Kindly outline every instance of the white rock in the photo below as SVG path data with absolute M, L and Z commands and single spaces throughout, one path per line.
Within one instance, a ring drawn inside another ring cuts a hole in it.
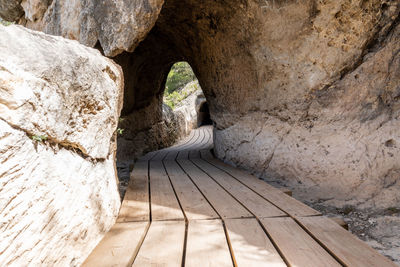
M 18 26 L 0 27 L 0 229 L 0 266 L 78 266 L 87 256 L 113 224 L 118 213 L 120 204 L 115 171 L 115 130 L 120 112 L 123 86 L 122 76 L 119 67 L 95 50 L 81 45 L 76 42 L 31 31 Z M 42 135 L 48 137 L 48 141 L 40 142 L 32 141 L 32 135 Z

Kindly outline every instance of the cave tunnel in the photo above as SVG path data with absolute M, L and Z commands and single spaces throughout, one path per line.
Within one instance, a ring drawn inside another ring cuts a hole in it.
M 197 114 L 197 125 L 198 127 L 208 125 L 212 125 L 213 123 L 210 115 L 208 103 L 207 102 L 203 102 L 200 106 L 198 111 Z
M 174 63 L 181 61 L 188 62 L 197 78 L 207 101 L 207 105 L 203 107 L 207 111 L 200 125 L 211 124 L 211 118 L 219 118 L 216 122 L 221 128 L 230 123 L 230 117 L 236 117 L 235 113 L 245 112 L 246 104 L 238 105 L 238 100 L 244 97 L 256 97 L 257 82 L 258 78 L 255 69 L 256 65 L 253 57 L 249 51 L 246 42 L 251 42 L 253 37 L 240 25 L 233 22 L 237 19 L 245 21 L 249 20 L 245 9 L 237 8 L 241 1 L 236 2 L 231 6 L 222 1 L 205 1 L 201 3 L 194 1 L 181 1 L 171 0 L 165 2 L 157 21 L 147 36 L 136 48 L 133 52 L 125 52 L 113 58 L 123 69 L 125 80 L 124 100 L 122 114 L 124 121 L 120 127 L 125 129 L 124 138 L 118 141 L 118 150 L 117 155 L 119 159 L 128 158 L 173 144 L 173 135 L 162 124 L 162 112 L 163 94 L 167 77 L 170 70 Z M 219 114 L 228 114 L 229 117 Z

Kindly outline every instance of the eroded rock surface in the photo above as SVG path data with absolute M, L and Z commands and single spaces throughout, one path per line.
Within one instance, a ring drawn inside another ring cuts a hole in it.
M 142 118 L 155 123 L 159 122 L 162 106 L 160 101 L 167 73 L 174 62 L 185 60 L 190 63 L 205 94 L 215 126 L 215 154 L 228 162 L 253 171 L 268 180 L 279 180 L 295 189 L 305 190 L 304 199 L 324 200 L 327 205 L 341 206 L 347 204 L 381 208 L 399 205 L 399 98 L 399 1 L 391 0 L 341 0 L 331 1 L 297 0 L 275 1 L 270 0 L 250 1 L 198 1 L 192 0 L 140 1 L 130 5 L 127 1 L 107 2 L 58 1 L 54 0 L 35 23 L 35 14 L 41 14 L 44 8 L 33 0 L 21 2 L 25 15 L 19 22 L 29 27 L 74 39 L 93 47 L 98 39 L 107 56 L 116 56 L 115 60 L 122 66 L 126 79 L 123 115 L 134 118 Z M 134 133 L 136 125 L 132 124 L 129 132 Z M 153 113 L 139 117 L 145 110 Z
M 125 128 L 130 141 L 127 154 L 134 155 L 141 147 L 157 143 L 168 131 L 159 126 L 162 119 L 162 93 L 167 75 L 173 63 L 185 60 L 192 66 L 206 97 L 215 126 L 215 152 L 218 157 L 230 163 L 252 171 L 270 181 L 278 181 L 292 187 L 300 199 L 337 207 L 352 205 L 361 208 L 383 209 L 400 206 L 400 101 L 400 32 L 399 17 L 400 3 L 396 0 L 285 0 L 230 1 L 210 0 L 98 1 L 84 0 L 68 1 L 64 0 L 42 1 L 31 0 L 17 1 L 0 0 L 1 16 L 6 19 L 19 17 L 19 23 L 35 29 L 77 40 L 86 45 L 102 48 L 106 55 L 112 56 L 123 68 L 125 79 L 123 116 L 127 118 Z
M 94 47 L 98 41 L 107 56 L 114 56 L 124 51 L 132 51 L 145 36 L 155 23 L 164 1 L 162 0 L 150 0 L 130 1 L 126 0 L 110 1 L 82 0 L 11 0 L 0 0 L 0 16 L 9 21 L 17 21 L 21 24 L 29 28 L 42 31 L 48 34 L 57 35 L 67 38 L 77 40 L 88 46 Z
M 11 26 L 5 27 L 0 25 L 0 216 L 0 265 L 9 266 L 41 265 L 52 266 L 79 266 L 113 224 L 118 213 L 120 204 L 115 167 L 116 129 L 122 104 L 123 82 L 120 67 L 101 55 L 97 50 L 85 47 L 77 42 L 28 30 L 20 26 Z

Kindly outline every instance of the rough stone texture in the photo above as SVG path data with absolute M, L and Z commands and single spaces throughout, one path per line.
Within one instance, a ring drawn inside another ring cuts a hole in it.
M 306 190 L 303 198 L 326 200 L 328 205 L 354 204 L 363 207 L 387 207 L 399 204 L 399 117 L 399 17 L 400 3 L 396 0 L 298 0 L 218 1 L 173 0 L 148 2 L 144 0 L 129 5 L 128 1 L 102 2 L 58 1 L 54 0 L 36 23 L 19 21 L 30 27 L 75 39 L 87 45 L 94 46 L 98 40 L 107 55 L 118 55 L 115 59 L 123 68 L 126 79 L 123 115 L 160 123 L 161 105 L 160 100 L 168 71 L 175 61 L 187 60 L 193 68 L 207 99 L 215 126 L 216 155 L 228 162 L 254 171 L 269 180 L 281 180 L 296 189 Z M 43 8 L 29 8 L 23 3 L 28 19 L 34 17 L 32 9 L 42 12 Z M 143 40 L 132 53 L 123 52 L 132 50 L 140 40 Z M 138 116 L 148 109 L 153 114 Z M 136 132 L 135 126 L 131 126 L 130 133 Z M 134 13 L 142 8 L 147 12 Z
M 81 45 L 77 42 L 28 30 L 20 26 L 0 26 L 0 163 L 0 266 L 42 266 L 78 266 L 86 257 L 113 224 L 118 213 L 120 204 L 115 169 L 115 132 L 122 103 L 122 72 L 118 66 L 95 50 Z M 46 141 L 34 141 L 35 136 L 46 136 Z
M 289 185 L 302 199 L 338 207 L 349 204 L 363 208 L 386 208 L 400 205 L 400 145 L 399 126 L 400 98 L 399 19 L 400 1 L 393 0 L 203 0 L 129 1 L 143 7 L 149 2 L 149 12 L 135 13 L 127 1 L 62 1 L 54 0 L 41 18 L 35 22 L 29 21 L 44 10 L 36 1 L 28 1 L 31 5 L 23 4 L 28 20 L 21 19 L 20 24 L 77 40 L 87 45 L 95 46 L 98 40 L 107 55 L 116 56 L 115 60 L 122 66 L 126 80 L 123 116 L 132 118 L 125 133 L 132 140 L 141 132 L 140 142 L 152 144 L 155 136 L 164 136 L 160 126 L 162 110 L 161 99 L 166 77 L 173 63 L 184 60 L 190 63 L 205 94 L 215 126 L 215 151 L 217 156 L 228 162 L 256 172 L 259 176 Z M 136 152 L 136 142 L 131 141 L 131 156 Z M 14 1 L 0 0 L 1 8 Z M 144 128 L 155 132 L 147 139 Z M 2 10 L 1 17 L 10 14 Z M 144 25 L 136 30 L 134 25 Z
M 198 120 L 200 108 L 202 104 L 206 102 L 206 99 L 199 85 L 197 80 L 187 84 L 182 90 L 183 92 L 187 88 L 195 86 L 200 88 L 188 96 L 177 105 L 174 110 L 175 115 L 179 121 L 180 131 L 183 133 L 179 136 L 185 136 L 190 133 L 192 129 L 198 128 Z
M 117 157 L 119 162 L 128 161 L 133 161 L 145 153 L 165 147 L 170 146 L 179 138 L 179 128 L 175 115 L 169 107 L 164 104 L 162 110 L 159 109 L 161 99 L 156 101 L 150 105 L 127 116 L 121 117 L 124 119 L 119 123 L 119 128 L 124 129 L 122 135 L 118 135 L 118 146 Z
M 226 161 L 254 171 L 259 175 L 271 180 L 284 180 L 286 184 L 298 189 L 303 187 L 307 189 L 304 199 L 308 198 L 327 200 L 330 205 L 356 204 L 366 206 L 387 207 L 399 204 L 399 160 L 400 156 L 398 127 L 399 123 L 399 30 L 398 21 L 400 6 L 399 1 L 312 1 L 308 0 L 288 1 L 234 1 L 228 5 L 223 1 L 171 1 L 166 1 L 154 28 L 133 53 L 120 56 L 126 61 L 130 58 L 129 68 L 122 64 L 126 76 L 131 75 L 132 79 L 127 81 L 124 112 L 133 114 L 138 103 L 145 106 L 162 93 L 166 75 L 171 65 L 178 60 L 185 60 L 190 63 L 207 98 L 215 126 L 216 155 Z
M 334 207 L 323 205 L 316 203 L 306 203 L 324 214 L 330 217 L 342 218 L 348 226 L 350 232 L 356 235 L 361 239 L 368 243 L 372 247 L 381 253 L 394 261 L 397 265 L 400 265 L 400 241 L 399 237 L 400 229 L 400 207 L 393 207 L 385 209 L 359 209 L 353 206 L 345 206 L 341 208 Z
M 0 1 L 0 17 L 7 21 L 15 21 L 21 17 L 24 13 L 23 9 L 20 4 L 22 0 L 4 0 Z
M 295 188 L 304 188 L 302 199 L 326 200 L 326 205 L 357 205 L 361 208 L 373 207 L 380 208 L 399 206 L 400 200 L 400 152 L 399 148 L 400 134 L 398 130 L 400 126 L 400 103 L 398 102 L 400 94 L 400 54 L 400 27 L 395 25 L 384 42 L 365 55 L 354 69 L 345 73 L 337 80 L 321 88 L 309 92 L 305 101 L 306 109 L 290 112 L 291 108 L 247 114 L 240 119 L 232 126 L 216 131 L 216 149 L 218 156 L 246 168 L 254 170 L 260 175 L 271 180 L 283 180 L 289 185 Z
M 197 128 L 197 122 L 199 107 L 205 102 L 205 98 L 196 80 L 184 86 L 186 87 L 181 90 L 190 92 L 192 86 L 196 86 L 197 90 L 179 103 L 177 107 L 173 110 L 165 104 L 163 104 L 161 114 L 159 108 L 159 100 L 143 109 L 132 113 L 124 118 L 120 121 L 119 128 L 123 129 L 123 133 L 118 136 L 117 165 L 120 194 L 123 198 L 130 179 L 130 173 L 135 160 L 147 152 L 170 146 L 190 133 L 192 129 Z
M 162 0 L 146 0 L 132 1 L 126 0 L 108 1 L 86 0 L 22 0 L 22 3 L 18 4 L 21 0 L 17 1 L 13 0 L 0 0 L 0 16 L 9 21 L 17 21 L 29 28 L 42 31 L 49 34 L 62 36 L 71 39 L 77 40 L 88 46 L 94 47 L 98 41 L 107 56 L 114 56 L 124 51 L 132 51 L 145 36 L 155 23 L 164 1 Z

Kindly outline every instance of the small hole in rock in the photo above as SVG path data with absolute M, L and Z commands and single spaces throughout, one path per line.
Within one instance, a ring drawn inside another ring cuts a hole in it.
M 389 141 L 388 139 L 385 143 L 385 146 L 388 147 L 394 147 L 396 143 L 395 140 L 391 139 Z

